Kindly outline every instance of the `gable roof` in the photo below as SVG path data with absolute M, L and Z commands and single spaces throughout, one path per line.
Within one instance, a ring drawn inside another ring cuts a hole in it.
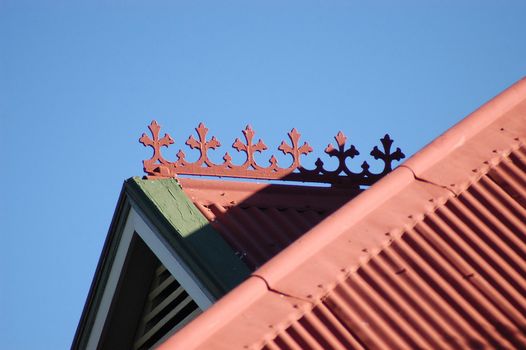
M 211 349 L 259 348 L 273 349 L 326 348 L 525 348 L 526 265 L 524 261 L 526 236 L 526 83 L 524 78 L 446 132 L 380 181 L 332 214 L 256 271 L 244 282 L 164 343 L 159 349 Z

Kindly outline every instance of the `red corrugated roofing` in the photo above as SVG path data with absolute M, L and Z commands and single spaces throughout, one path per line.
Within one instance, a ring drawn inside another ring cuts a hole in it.
M 523 79 L 448 131 L 382 180 L 329 216 L 253 273 L 251 277 L 162 345 L 160 349 L 363 349 L 394 348 L 399 349 L 526 348 L 526 149 L 526 79 Z
M 185 192 L 198 208 L 249 267 L 253 271 L 271 258 L 359 193 L 360 192 L 352 189 L 271 184 L 262 184 L 247 182 L 204 180 L 183 178 L 179 180 Z

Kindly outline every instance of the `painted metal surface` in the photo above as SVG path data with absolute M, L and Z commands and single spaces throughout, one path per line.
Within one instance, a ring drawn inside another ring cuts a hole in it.
M 522 158 L 522 162 L 503 161 L 488 174 L 483 176 L 458 197 L 454 197 L 417 220 L 414 226 L 406 229 L 389 245 L 358 264 L 356 270 L 350 271 L 316 301 L 315 307 L 269 340 L 261 343 L 256 347 L 288 349 L 299 348 L 435 349 L 492 348 L 513 349 L 526 347 L 526 303 L 526 208 L 520 204 L 526 197 L 511 190 L 511 184 L 495 182 L 494 173 L 515 174 L 514 180 L 522 183 L 522 189 L 526 189 L 526 148 L 522 148 L 511 154 Z M 272 287 L 290 293 L 302 293 L 278 282 Z M 323 335 L 322 331 L 328 325 L 334 330 Z
M 301 156 L 313 151 L 312 147 L 306 142 L 300 145 L 300 134 L 296 129 L 292 129 L 288 134 L 290 145 L 283 140 L 278 148 L 283 154 L 291 156 L 293 162 L 287 167 L 281 167 L 273 154 L 270 158 L 268 166 L 262 166 L 256 162 L 254 156 L 256 152 L 263 152 L 268 148 L 260 138 L 255 144 L 255 132 L 249 125 L 243 130 L 244 142 L 237 138 L 231 146 L 237 151 L 245 153 L 246 159 L 243 164 L 237 165 L 232 162 L 232 158 L 227 151 L 224 156 L 222 164 L 215 164 L 208 158 L 208 150 L 220 147 L 220 143 L 215 136 L 207 140 L 208 129 L 201 122 L 196 129 L 198 141 L 191 135 L 185 143 L 192 149 L 197 149 L 200 154 L 199 159 L 194 162 L 187 162 L 185 153 L 181 150 L 177 153 L 177 161 L 173 162 L 166 160 L 161 153 L 161 148 L 170 146 L 174 141 L 168 133 L 159 138 L 160 126 L 155 120 L 148 127 L 153 137 L 143 134 L 139 141 L 145 146 L 153 148 L 153 154 L 151 158 L 143 161 L 144 170 L 150 177 L 174 177 L 178 174 L 215 176 L 243 178 L 285 180 L 329 183 L 357 188 L 363 185 L 369 186 L 391 171 L 393 161 L 398 161 L 406 157 L 399 148 L 392 152 L 391 148 L 393 141 L 387 133 L 381 140 L 382 151 L 376 145 L 370 153 L 374 158 L 383 162 L 383 170 L 378 173 L 370 172 L 368 162 L 363 162 L 361 166 L 362 170 L 358 173 L 351 171 L 346 162 L 348 158 L 353 158 L 360 153 L 354 145 L 346 146 L 347 138 L 341 131 L 335 136 L 336 146 L 329 144 L 325 150 L 326 154 L 338 160 L 338 167 L 333 170 L 326 169 L 322 160 L 318 158 L 313 169 L 305 169 L 301 163 Z
M 415 349 L 456 349 L 463 348 L 486 349 L 510 349 L 526 347 L 526 110 L 526 79 L 519 82 L 451 129 L 390 174 L 328 217 L 252 274 L 250 278 L 163 344 L 160 349 Z
M 260 184 L 249 182 L 237 182 L 210 180 L 202 180 L 181 178 L 179 180 L 184 191 L 197 207 L 235 251 L 237 255 L 252 271 L 256 269 L 308 231 L 341 206 L 357 195 L 360 191 L 349 189 L 326 187 L 312 187 L 270 184 Z

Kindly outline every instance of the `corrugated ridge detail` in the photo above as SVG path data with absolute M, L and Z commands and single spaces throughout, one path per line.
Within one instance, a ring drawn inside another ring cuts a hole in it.
M 514 199 L 523 207 L 526 208 L 526 147 L 523 145 L 514 152 L 511 153 L 508 161 L 494 168 L 489 174 L 490 178 L 501 187 Z
M 449 200 L 424 217 L 392 243 L 352 272 L 323 298 L 321 303 L 265 344 L 264 349 L 380 349 L 385 348 L 408 349 L 455 349 L 464 348 L 487 349 L 513 349 L 526 347 L 526 224 L 526 209 L 523 204 L 526 185 L 525 148 L 521 147 L 504 158 L 457 197 Z
M 269 340 L 264 344 L 263 349 L 327 349 L 366 349 L 353 334 L 338 319 L 324 303 L 320 303 L 302 318 L 294 322 L 281 332 L 274 338 Z

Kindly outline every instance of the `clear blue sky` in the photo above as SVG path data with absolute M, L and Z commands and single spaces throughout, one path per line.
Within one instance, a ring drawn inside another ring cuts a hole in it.
M 124 178 L 142 174 L 141 160 L 151 154 L 136 141 L 153 117 L 177 140 L 171 158 L 200 120 L 205 122 L 226 147 L 248 122 L 273 149 L 292 127 L 298 128 L 319 154 L 340 128 L 365 156 L 383 133 L 388 132 L 409 156 L 526 73 L 526 2 L 522 1 L 432 1 L 423 6 L 420 1 L 393 3 L 354 1 L 89 1 L 0 1 L 0 141 L 2 186 L 0 196 L 0 340 L 2 349 L 64 349 L 70 346 Z

